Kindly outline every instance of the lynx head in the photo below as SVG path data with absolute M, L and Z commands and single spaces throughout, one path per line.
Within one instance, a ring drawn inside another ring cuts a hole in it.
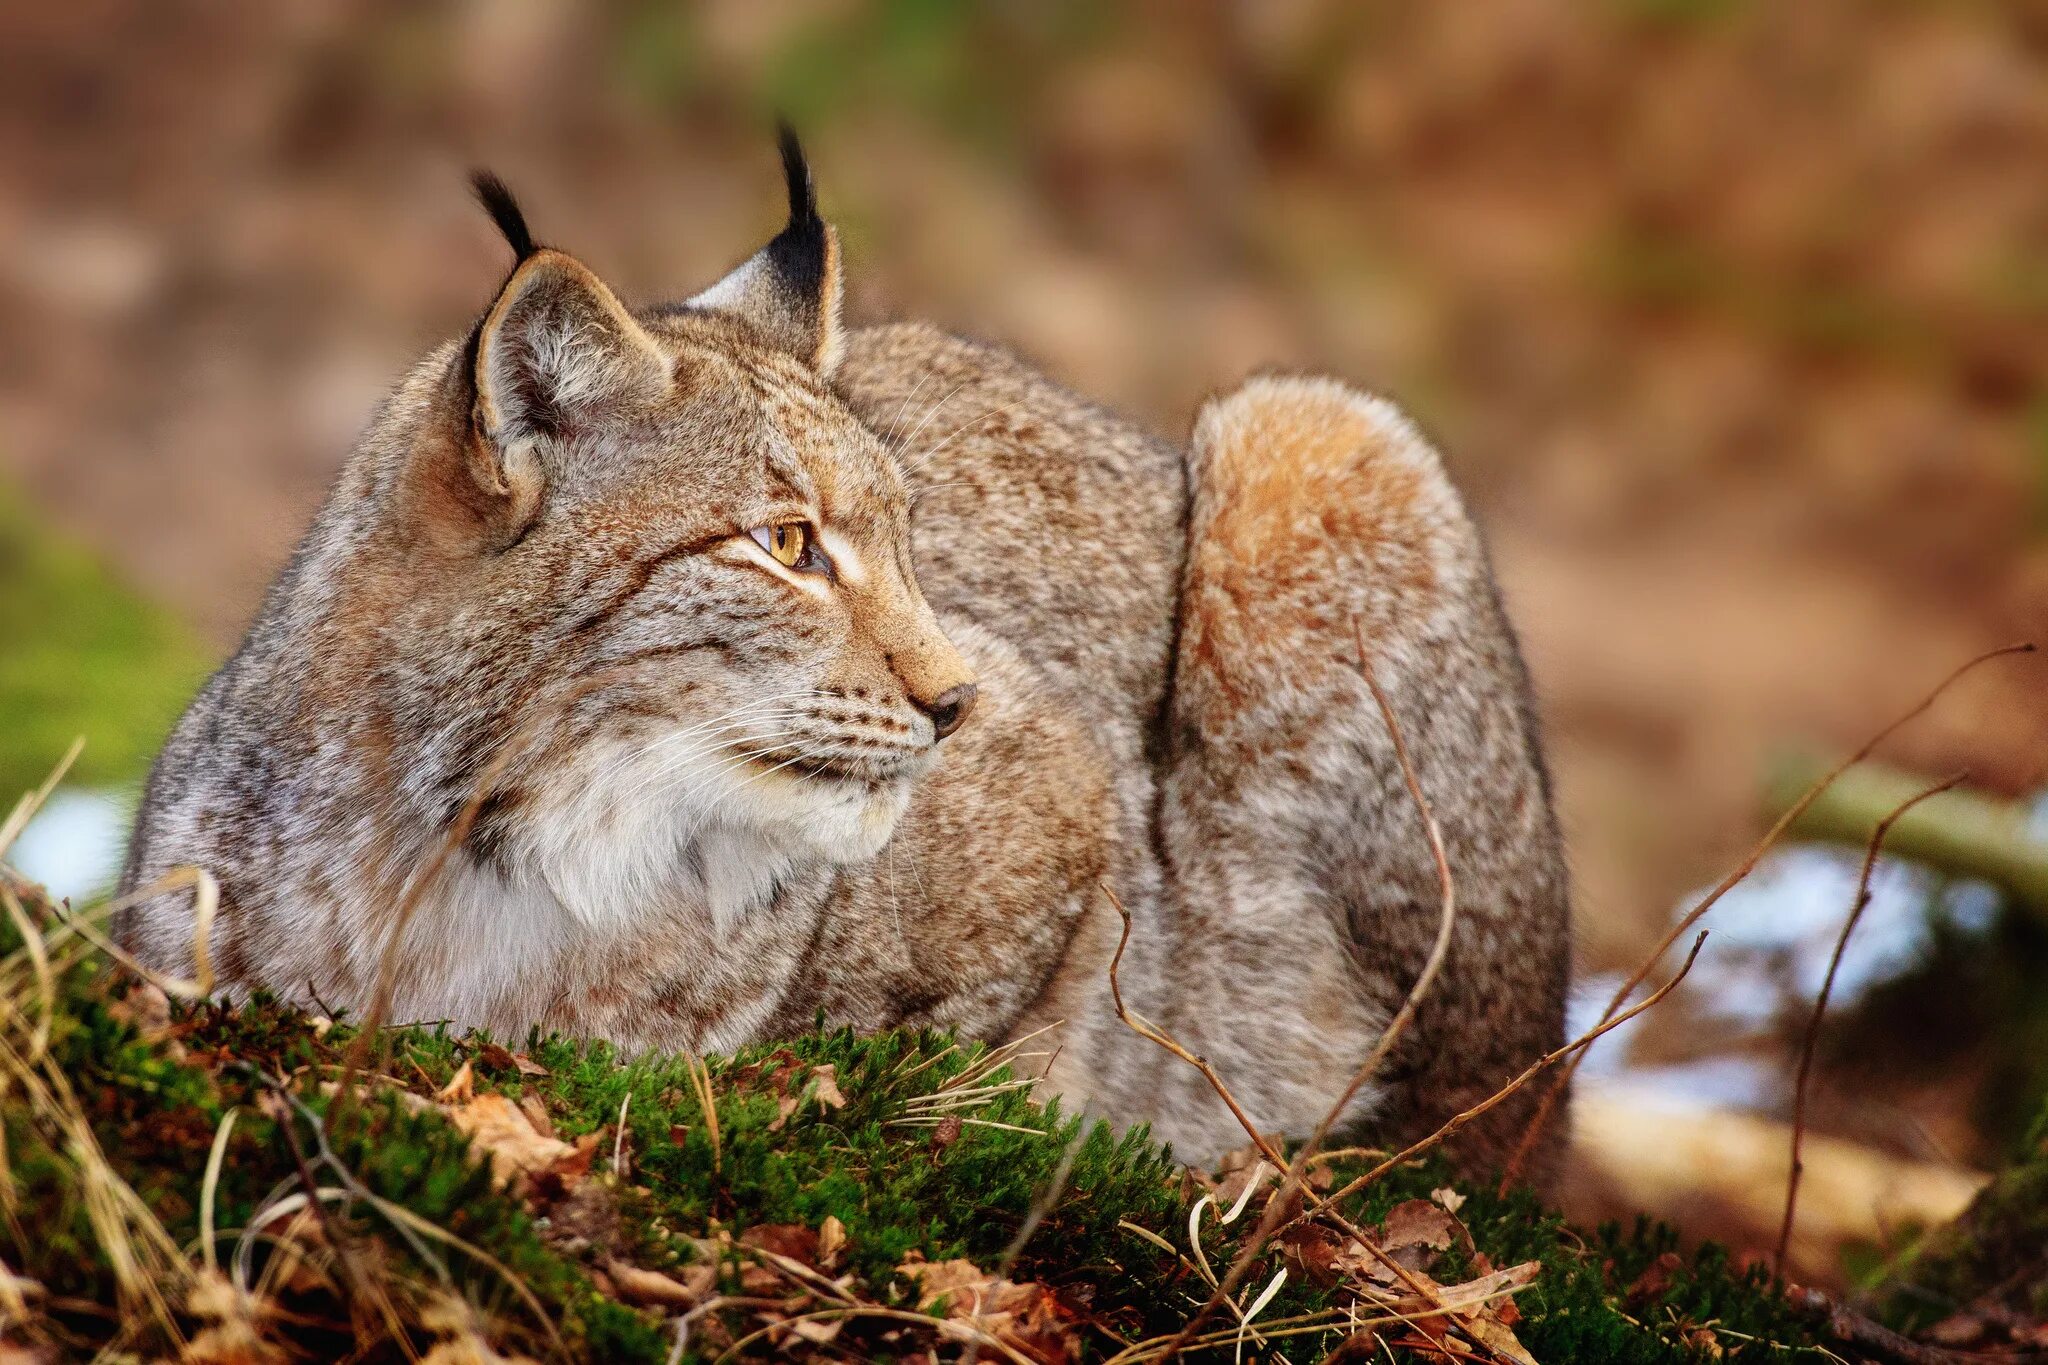
M 894 459 L 827 386 L 839 348 L 840 257 L 835 232 L 819 218 L 803 154 L 785 129 L 782 148 L 792 213 L 785 229 L 723 280 L 679 305 L 630 309 L 578 259 L 534 242 L 517 207 L 498 181 L 479 175 L 478 191 L 518 257 L 509 278 L 462 350 L 445 351 L 429 398 L 384 420 L 404 427 L 412 562 L 432 558 L 417 585 L 390 585 L 434 643 L 430 671 L 469 723 L 445 722 L 437 744 L 464 752 L 460 779 L 429 795 L 438 809 L 473 813 L 470 852 L 509 875 L 539 876 L 571 912 L 593 923 L 627 916 L 682 883 L 724 917 L 744 910 L 803 860 L 857 861 L 886 843 L 935 747 L 965 720 L 976 696 L 973 675 L 936 623 L 912 573 L 906 491 Z

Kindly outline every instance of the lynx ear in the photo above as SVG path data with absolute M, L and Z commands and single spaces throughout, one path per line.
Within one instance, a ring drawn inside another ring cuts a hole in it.
M 785 124 L 777 130 L 790 207 L 789 223 L 764 248 L 710 288 L 688 300 L 688 306 L 727 312 L 744 319 L 776 346 L 791 353 L 829 379 L 841 353 L 840 309 L 842 289 L 840 250 L 836 231 L 819 216 L 810 172 L 795 133 Z
M 536 510 L 548 456 L 557 454 L 614 409 L 657 394 L 670 380 L 666 355 L 596 274 L 565 253 L 534 244 L 516 205 L 495 178 L 478 176 L 477 191 L 520 259 L 473 335 L 468 354 L 472 380 L 473 474 L 488 492 L 512 500 L 512 519 L 523 524 Z

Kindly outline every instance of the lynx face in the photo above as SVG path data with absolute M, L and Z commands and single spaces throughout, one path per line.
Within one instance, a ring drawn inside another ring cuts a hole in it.
M 792 227 L 722 284 L 679 307 L 635 315 L 573 257 L 531 245 L 508 200 L 492 203 L 522 259 L 457 367 L 453 401 L 470 400 L 458 492 L 476 532 L 458 610 L 436 624 L 456 667 L 479 666 L 459 642 L 480 635 L 518 640 L 482 664 L 495 680 L 513 679 L 492 764 L 468 797 L 477 817 L 470 848 L 510 877 L 534 876 L 585 922 L 619 921 L 678 885 L 726 921 L 764 899 L 796 863 L 863 860 L 886 844 L 937 744 L 967 717 L 974 679 L 935 621 L 911 573 L 907 493 L 892 457 L 825 386 L 836 339 L 837 248 L 793 174 Z

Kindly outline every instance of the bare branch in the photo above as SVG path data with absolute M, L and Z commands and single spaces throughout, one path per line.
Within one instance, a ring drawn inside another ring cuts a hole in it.
M 1130 1011 L 1123 1000 L 1118 974 L 1122 958 L 1129 940 L 1132 924 L 1131 916 L 1111 887 L 1104 883 L 1102 889 L 1122 920 L 1122 932 L 1109 968 L 1109 981 L 1116 1013 L 1127 1027 L 1187 1063 L 1201 1073 L 1220 1097 L 1263 1156 L 1278 1170 L 1287 1170 L 1288 1163 L 1269 1138 L 1259 1132 L 1215 1069 L 1206 1059 L 1191 1052 L 1148 1021 Z
M 1238 1289 L 1287 1214 L 1293 1194 L 1302 1189 L 1305 1171 L 1361 1088 L 1377 1071 L 1407 1027 L 1433 985 L 1452 941 L 1456 912 L 1455 886 L 1438 822 L 1422 787 L 1396 716 L 1373 671 L 1359 620 L 1352 618 L 1359 670 L 1386 724 L 1407 790 L 1418 812 L 1434 860 L 1441 896 L 1438 932 L 1427 960 L 1408 994 L 1346 1086 L 1286 1168 L 1284 1178 L 1263 1208 L 1260 1222 L 1210 1296 L 1169 1345 L 1164 1358 L 1170 1358 L 1190 1344 L 1203 1322 Z M 1329 1207 L 1318 1199 L 1318 1208 Z
M 1797 1195 L 1803 1171 L 1801 1155 L 1805 1125 L 1810 1076 L 1823 1017 L 1847 944 L 1871 899 L 1870 883 L 1884 842 L 1896 822 L 1919 803 L 1961 784 L 1969 774 L 1962 771 L 1906 799 L 1878 821 L 1870 838 L 1860 870 L 1856 896 L 1835 945 L 1807 1027 L 1795 1085 L 1795 1099 L 1785 1205 L 1773 1266 L 1775 1277 L 1782 1285 L 1795 1216 Z
M 1892 734 L 1928 710 L 1950 686 L 1982 664 L 2003 656 L 2035 652 L 2035 644 L 2021 641 L 1984 652 L 1953 670 L 1915 705 L 1872 736 L 1866 743 L 1819 779 L 1781 815 L 1743 861 L 1678 921 L 1641 968 L 1618 988 L 1602 1015 L 1603 1023 L 1614 1016 L 1631 993 L 1645 980 L 1657 961 L 1731 889 L 1747 877 L 1804 811 L 1848 769 L 1868 756 Z M 1582 1058 L 1576 1058 L 1562 1072 L 1546 1093 L 1517 1147 L 1505 1166 L 1500 1187 L 1503 1194 L 1517 1179 L 1564 1096 Z
M 1601 1036 L 1656 1005 L 1676 987 L 1689 972 L 1709 934 L 1701 930 L 1678 971 L 1652 994 L 1620 1014 L 1612 1015 L 1575 1040 L 1537 1060 L 1491 1097 L 1453 1117 L 1436 1131 L 1386 1160 L 1326 1198 L 1332 1204 L 1370 1185 L 1388 1171 L 1436 1147 L 1468 1123 L 1495 1108 L 1552 1065 L 1582 1051 Z

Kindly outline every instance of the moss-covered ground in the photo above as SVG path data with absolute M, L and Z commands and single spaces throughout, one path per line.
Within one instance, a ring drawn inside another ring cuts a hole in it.
M 1140 1131 L 1120 1136 L 1035 1103 L 980 1051 L 934 1035 L 822 1032 L 724 1059 L 636 1058 L 559 1039 L 516 1040 L 521 1050 L 427 1026 L 387 1030 L 371 1038 L 270 1002 L 174 1005 L 130 986 L 92 942 L 95 921 L 39 902 L 17 883 L 9 894 L 4 991 L 5 1279 L 0 1288 L 6 1342 L 70 1355 L 205 1360 L 485 1360 L 504 1357 L 620 1362 L 787 1355 L 850 1358 L 1147 1359 L 1209 1293 L 1197 1259 L 1221 1270 L 1256 1219 L 1203 1223 L 1203 1259 L 1190 1254 L 1189 1210 L 1204 1188 Z M 1471 1240 L 1431 1252 L 1427 1274 L 1443 1286 L 1526 1261 L 1540 1266 L 1502 1317 L 1537 1361 L 1776 1360 L 1812 1351 L 1811 1328 L 1763 1283 L 1710 1249 L 1682 1259 L 1662 1228 L 1574 1230 L 1530 1195 L 1462 1184 L 1448 1197 Z M 1271 1249 L 1246 1283 L 1293 1271 L 1255 1318 L 1273 1336 L 1245 1343 L 1252 1359 L 1319 1360 L 1345 1343 L 1356 1287 Z M 1443 1169 L 1427 1164 L 1396 1171 L 1343 1209 L 1354 1222 L 1375 1229 L 1395 1206 L 1454 1186 Z M 999 1279 L 1013 1312 L 960 1321 L 959 1267 Z M 1372 1345 L 1379 1358 L 1412 1359 L 1423 1329 L 1383 1321 Z M 1226 1321 L 1222 1343 L 1194 1354 L 1220 1360 L 1236 1348 Z M 1327 1166 L 1337 1182 L 1364 1168 L 1342 1156 Z M 342 1093 L 352 1051 L 363 1070 Z M 921 1283 L 919 1263 L 952 1270 Z M 503 1184 L 482 1151 L 506 1163 Z

